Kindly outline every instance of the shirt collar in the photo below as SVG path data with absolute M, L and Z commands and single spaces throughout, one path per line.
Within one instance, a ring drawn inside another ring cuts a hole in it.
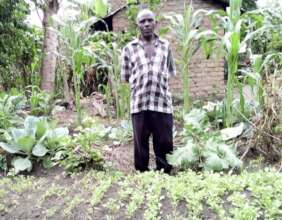
M 154 33 L 156 41 L 155 42 L 155 46 L 156 46 L 160 43 L 164 44 L 162 43 L 164 43 L 163 39 L 158 36 L 158 35 Z M 134 44 L 138 44 L 142 46 L 143 47 L 144 46 L 144 42 L 142 41 L 140 37 L 135 39 L 134 39 L 132 43 Z

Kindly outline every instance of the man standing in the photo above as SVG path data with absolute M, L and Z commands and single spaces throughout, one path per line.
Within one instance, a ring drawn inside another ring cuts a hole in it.
M 165 173 L 170 173 L 172 167 L 167 163 L 166 154 L 171 153 L 173 149 L 173 135 L 172 131 L 173 127 L 172 104 L 171 95 L 169 91 L 168 80 L 169 76 L 175 76 L 175 69 L 170 48 L 168 41 L 157 36 L 154 32 L 156 24 L 155 14 L 147 8 L 138 13 L 136 21 L 141 33 L 140 37 L 130 42 L 124 47 L 122 55 L 122 63 L 121 76 L 122 80 L 129 83 L 131 91 L 131 101 L 130 105 L 132 117 L 134 140 L 134 161 L 136 170 L 142 171 L 148 171 L 149 157 L 149 138 L 152 133 L 153 137 L 153 147 L 156 158 L 156 169 L 159 170 L 163 169 Z

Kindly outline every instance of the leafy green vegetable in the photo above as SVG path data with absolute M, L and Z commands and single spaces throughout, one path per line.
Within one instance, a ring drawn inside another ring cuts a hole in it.
M 200 158 L 200 156 L 197 151 L 197 147 L 193 142 L 192 140 L 187 141 L 187 142 L 185 147 L 182 147 L 175 150 L 172 155 L 167 155 L 167 158 L 171 165 L 177 167 L 187 168 L 191 168 L 195 163 L 199 162 Z
M 52 103 L 52 96 L 44 91 L 42 91 L 39 87 L 35 86 L 28 86 L 27 89 L 27 93 L 30 93 L 29 97 L 29 101 L 28 99 L 31 109 L 31 114 L 36 116 L 43 115 L 47 115 L 50 113 L 53 106 Z
M 16 157 L 12 165 L 14 165 L 16 175 L 19 171 L 27 170 L 31 170 L 32 167 L 30 159 L 31 161 L 33 157 L 44 157 L 50 150 L 47 148 L 54 139 L 64 136 L 68 136 L 68 128 L 51 128 L 46 118 L 42 117 L 28 116 L 24 122 L 24 128 L 11 128 L 9 133 L 7 133 L 6 143 L 4 142 L 0 142 L 0 147 L 9 153 L 14 154 L 26 156 L 25 158 L 20 157 Z
M 183 169 L 191 168 L 198 169 L 202 169 L 209 171 L 221 171 L 236 167 L 241 168 L 242 162 L 237 157 L 234 148 L 232 144 L 227 144 L 223 141 L 236 137 L 242 133 L 245 125 L 243 123 L 234 128 L 229 128 L 222 130 L 222 135 L 217 131 L 212 131 L 211 125 L 214 123 L 209 121 L 208 112 L 209 112 L 218 105 L 211 105 L 211 104 L 202 109 L 192 109 L 188 114 L 184 115 L 184 127 L 183 134 L 186 142 L 185 147 L 179 148 L 173 151 L 173 153 L 167 155 L 168 162 L 173 166 L 179 167 Z M 214 117 L 212 119 L 217 120 Z
M 192 129 L 199 130 L 197 129 L 202 129 L 203 125 L 204 125 L 208 118 L 207 119 L 206 111 L 205 111 L 201 109 L 197 109 L 193 108 L 188 114 L 187 113 L 184 117 L 185 126 L 187 127 L 187 126 Z
M 32 167 L 32 164 L 29 158 L 26 158 L 16 157 L 12 160 L 12 164 L 15 169 L 15 174 L 19 173 L 21 171 L 28 170 L 26 171 L 31 171 Z

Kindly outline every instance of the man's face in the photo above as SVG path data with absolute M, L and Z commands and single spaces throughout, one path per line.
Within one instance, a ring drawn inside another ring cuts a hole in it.
M 146 38 L 147 37 L 151 37 L 154 33 L 155 24 L 154 15 L 150 13 L 146 13 L 146 14 L 141 15 L 140 19 L 139 17 L 138 25 L 140 29 L 141 33 L 142 36 Z

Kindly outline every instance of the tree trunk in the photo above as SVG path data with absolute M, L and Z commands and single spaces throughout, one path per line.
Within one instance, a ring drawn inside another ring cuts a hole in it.
M 57 57 L 58 38 L 56 30 L 57 27 L 56 22 L 52 22 L 52 16 L 56 14 L 58 12 L 59 6 L 58 0 L 46 0 L 46 3 L 43 9 L 44 16 L 43 19 L 44 36 L 43 47 L 43 54 L 41 68 L 41 89 L 47 92 L 52 94 L 54 91 L 55 77 L 55 73 Z

